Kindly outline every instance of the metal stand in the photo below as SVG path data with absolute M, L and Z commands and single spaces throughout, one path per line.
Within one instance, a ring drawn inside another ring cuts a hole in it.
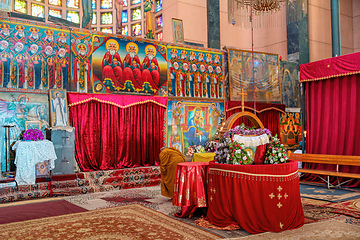
M 7 169 L 8 167 L 8 172 L 11 172 L 11 165 L 10 152 L 11 148 L 10 139 L 10 128 L 15 127 L 12 125 L 3 125 L 3 126 L 5 129 L 5 139 L 7 143 L 7 152 L 6 150 L 7 156 L 6 166 L 5 173 Z

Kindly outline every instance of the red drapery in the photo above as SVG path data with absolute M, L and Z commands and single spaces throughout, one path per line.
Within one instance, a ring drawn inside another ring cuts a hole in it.
M 76 159 L 82 171 L 117 169 L 128 167 L 159 165 L 159 153 L 164 141 L 163 137 L 164 121 L 167 98 L 141 96 L 107 95 L 68 93 L 69 105 L 72 126 L 75 127 L 75 144 L 76 148 L 75 153 Z
M 207 218 L 212 224 L 223 227 L 234 225 L 238 225 L 243 229 L 251 234 L 270 231 L 275 232 L 301 227 L 304 223 L 304 215 L 301 201 L 299 183 L 297 168 L 297 162 L 291 161 L 284 164 L 256 165 L 239 165 L 219 164 L 212 162 L 209 163 L 208 194 L 208 207 Z
M 360 134 L 360 73 L 360 53 L 355 53 L 311 63 L 300 65 L 301 82 L 305 82 L 306 95 L 307 101 L 307 136 L 306 149 L 307 153 L 314 154 L 347 155 L 353 155 L 360 156 L 360 150 L 357 139 Z M 306 164 L 306 167 L 328 170 L 334 170 L 336 166 L 332 165 L 314 164 Z M 360 167 L 345 166 L 341 166 L 339 171 L 350 172 L 360 172 Z M 360 186 L 360 180 L 353 180 L 347 184 L 347 186 L 356 187 Z M 320 181 L 315 175 L 307 175 L 304 179 L 308 181 Z M 335 177 L 332 180 L 333 184 L 336 180 Z
M 285 111 L 285 105 L 283 104 L 264 103 L 256 102 L 256 114 L 263 124 L 265 128 L 269 129 L 273 135 L 278 134 L 280 137 L 280 114 Z M 226 118 L 230 117 L 233 113 L 241 112 L 241 102 L 237 101 L 226 101 Z M 248 119 L 244 118 L 240 118 L 235 122 L 234 127 L 242 123 L 243 123 L 247 126 L 252 126 L 252 123 Z M 254 113 L 254 102 L 245 102 L 245 111 L 248 111 Z

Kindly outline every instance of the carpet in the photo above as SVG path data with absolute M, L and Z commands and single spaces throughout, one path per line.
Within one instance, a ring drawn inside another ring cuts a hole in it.
M 251 239 L 262 240 L 274 239 L 278 240 L 285 239 L 309 240 L 307 239 L 326 240 L 337 239 L 348 240 L 359 239 L 360 233 L 360 226 L 352 225 L 348 224 L 335 220 L 328 220 L 324 221 L 306 224 L 302 227 L 297 229 L 292 230 L 288 230 L 278 233 L 268 232 L 239 238 L 231 239 L 234 240 L 253 240 Z
M 197 226 L 195 223 L 196 220 L 200 219 L 202 215 L 201 211 L 196 212 L 192 218 L 178 218 L 174 216 L 175 213 L 180 211 L 181 207 L 173 206 L 170 198 L 165 197 L 160 194 L 160 185 L 151 187 L 130 189 L 123 189 L 116 191 L 97 193 L 88 194 L 75 196 L 63 197 L 63 199 L 86 209 L 90 210 L 121 206 L 135 203 L 152 209 L 167 215 L 172 218 L 217 235 L 223 238 L 232 238 L 250 235 L 248 233 L 242 230 L 228 231 L 227 230 L 211 229 Z
M 15 223 L 5 224 L 1 226 L 0 239 L 81 239 L 124 239 L 122 240 L 144 239 L 218 239 L 219 237 L 213 234 L 181 222 L 153 210 L 137 204 L 130 205 L 91 211 L 41 219 L 31 220 Z
M 301 197 L 309 198 L 328 201 L 331 202 L 338 202 L 345 201 L 357 198 L 360 198 L 360 191 L 356 191 L 344 189 L 327 189 L 326 187 L 317 185 L 310 185 L 301 183 L 300 186 L 300 191 Z
M 346 201 L 339 203 L 331 203 L 326 205 L 326 207 L 328 207 L 335 208 L 334 213 L 342 214 L 350 216 L 355 218 L 360 219 L 360 198 L 357 199 Z
M 73 204 L 67 201 L 63 200 L 51 200 L 46 201 L 37 201 L 32 204 L 32 201 L 18 202 L 23 204 L 7 204 L 8 206 L 2 204 L 0 208 L 0 224 L 4 224 L 14 222 L 18 222 L 27 220 L 43 218 L 47 217 L 63 215 L 73 213 L 84 212 L 88 211 L 88 210 Z

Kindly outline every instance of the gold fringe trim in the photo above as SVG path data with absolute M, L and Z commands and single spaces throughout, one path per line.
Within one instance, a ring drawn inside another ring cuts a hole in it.
M 271 110 L 276 110 L 280 112 L 284 113 L 286 112 L 278 108 L 273 107 L 262 109 L 264 110 L 260 110 L 258 111 L 253 108 L 245 106 L 243 107 L 251 110 L 253 111 L 257 111 L 255 112 L 260 113 Z M 237 109 L 241 109 L 241 106 L 237 106 L 239 107 L 234 107 L 226 110 L 226 112 Z
M 300 82 L 305 82 L 316 81 L 328 79 L 337 77 L 346 76 L 358 74 L 360 73 L 360 69 L 359 71 L 346 73 L 333 75 L 324 77 L 316 78 L 312 79 L 308 79 L 300 80 Z
M 120 108 L 126 108 L 137 105 L 149 103 L 150 102 L 155 104 L 161 107 L 166 108 L 166 105 L 161 104 L 153 100 L 149 100 L 138 102 L 123 106 L 110 101 L 106 101 L 101 99 L 98 99 L 94 97 L 92 97 L 85 100 L 77 102 L 72 103 L 68 105 L 70 107 L 81 104 L 94 100 L 99 102 L 116 106 Z
M 235 171 L 231 170 L 220 169 L 216 168 L 209 168 L 209 174 L 211 170 L 212 171 L 217 171 L 222 172 L 233 173 L 245 175 L 251 176 L 266 177 L 288 177 L 292 176 L 299 173 L 297 169 L 295 172 L 285 175 L 279 175 L 263 174 L 256 174 L 244 172 Z

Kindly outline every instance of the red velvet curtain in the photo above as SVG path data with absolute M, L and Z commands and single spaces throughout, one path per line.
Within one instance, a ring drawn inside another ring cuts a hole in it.
M 145 102 L 140 99 L 138 103 L 133 103 L 125 107 L 116 106 L 111 103 L 102 102 L 95 100 L 83 101 L 83 103 L 70 105 L 71 124 L 75 129 L 75 143 L 76 149 L 75 153 L 76 159 L 82 171 L 117 169 L 128 167 L 133 167 L 159 165 L 159 153 L 164 141 L 163 136 L 165 107 L 150 101 Z M 118 96 L 112 95 L 113 98 L 130 98 L 133 96 Z
M 319 81 L 314 81 L 306 82 L 307 112 L 307 143 L 306 145 L 307 153 L 316 154 L 345 155 L 353 155 L 360 156 L 360 150 L 358 138 L 360 134 L 360 74 L 338 77 Z M 335 169 L 335 165 L 307 164 L 307 167 L 326 170 Z M 360 167 L 341 166 L 340 171 L 360 173 Z M 347 186 L 360 187 L 360 180 L 352 180 Z M 309 175 L 305 180 L 315 181 L 317 177 L 313 175 Z M 335 182 L 335 177 L 332 182 Z
M 280 114 L 285 111 L 285 105 L 283 104 L 264 103 L 256 102 L 256 112 L 257 110 L 256 116 L 260 119 L 264 126 L 264 127 L 269 129 L 273 135 L 277 134 L 279 137 L 280 133 Z M 241 112 L 241 102 L 237 101 L 227 101 L 226 106 L 226 118 L 230 117 L 233 113 Z M 247 126 L 251 127 L 254 125 L 248 119 L 243 117 L 239 119 L 235 122 L 234 127 L 242 123 L 243 123 Z M 254 112 L 254 102 L 245 102 L 245 111 Z

